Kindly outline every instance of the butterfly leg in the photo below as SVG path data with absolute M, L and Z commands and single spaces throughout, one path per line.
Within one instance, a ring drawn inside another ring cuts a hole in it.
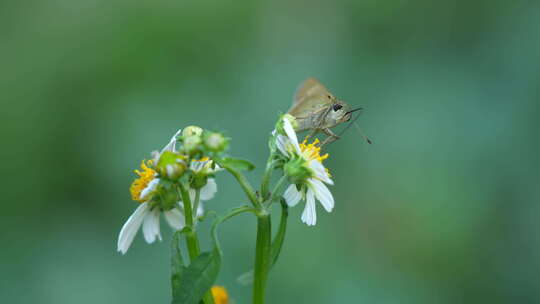
M 322 129 L 322 130 L 328 137 L 324 140 L 320 146 L 321 147 L 325 146 L 325 145 L 333 142 L 339 139 L 340 139 L 340 137 L 334 133 L 328 128 L 324 128 L 326 129 Z
M 315 129 L 311 131 L 304 139 L 304 141 L 307 141 L 305 142 L 309 141 L 310 138 L 318 133 L 319 130 Z

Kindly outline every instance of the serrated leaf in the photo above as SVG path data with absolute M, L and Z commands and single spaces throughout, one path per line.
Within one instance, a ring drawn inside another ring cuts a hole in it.
M 219 164 L 222 166 L 231 168 L 236 170 L 243 171 L 250 171 L 254 169 L 255 169 L 255 165 L 254 165 L 250 162 L 246 160 L 227 157 L 219 160 Z
M 191 264 L 184 270 L 179 282 L 178 288 L 173 290 L 173 297 L 172 304 L 198 304 L 205 294 L 212 286 L 216 279 L 220 269 L 221 259 L 218 253 L 215 250 L 211 252 L 205 252 L 201 254 L 191 262 Z

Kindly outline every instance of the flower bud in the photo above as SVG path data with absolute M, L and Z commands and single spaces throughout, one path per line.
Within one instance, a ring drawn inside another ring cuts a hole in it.
M 183 174 L 187 168 L 187 167 L 181 156 L 175 153 L 168 151 L 164 151 L 161 155 L 157 164 L 156 169 L 158 173 L 162 176 L 166 177 L 169 179 L 174 180 L 180 178 Z
M 305 182 L 305 180 L 313 175 L 310 169 L 305 165 L 305 161 L 301 158 L 296 158 L 289 161 L 284 165 L 283 169 L 285 174 L 288 178 L 291 183 L 297 184 Z
M 205 147 L 214 152 L 221 152 L 225 150 L 227 148 L 228 144 L 228 140 L 221 134 L 216 132 L 212 132 L 205 136 L 204 143 Z
M 200 145 L 202 141 L 201 137 L 198 135 L 193 135 L 185 137 L 184 136 L 183 143 L 183 149 L 189 154 L 198 150 Z
M 180 195 L 175 189 L 172 183 L 168 182 L 163 182 L 159 190 L 160 191 L 160 195 L 154 199 L 154 203 L 162 210 L 169 210 L 174 208 L 174 207 L 180 199 Z
M 208 179 L 208 176 L 204 174 L 195 174 L 190 184 L 190 186 L 194 189 L 200 189 L 204 187 L 207 183 Z
M 182 136 L 184 137 L 197 136 L 201 136 L 203 132 L 203 129 L 197 126 L 189 126 L 185 128 L 184 128 L 182 132 Z

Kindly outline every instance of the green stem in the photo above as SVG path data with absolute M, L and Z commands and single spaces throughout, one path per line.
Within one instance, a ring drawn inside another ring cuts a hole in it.
M 197 237 L 194 225 L 194 221 L 190 196 L 188 191 L 183 184 L 179 183 L 178 186 L 184 207 L 184 214 L 186 225 L 187 230 L 186 235 L 186 241 L 189 255 L 191 263 L 200 253 L 200 248 L 199 241 Z M 206 304 L 214 304 L 213 298 L 210 291 L 207 291 L 203 297 L 203 302 Z M 198 200 L 196 194 L 196 205 Z
M 261 205 L 257 196 L 253 188 L 249 182 L 247 180 L 243 174 L 229 166 L 228 166 L 221 163 L 219 165 L 226 169 L 230 173 L 233 175 L 240 185 L 246 194 L 251 203 L 256 207 L 260 207 Z
M 179 183 L 178 186 L 182 200 L 184 209 L 184 213 L 186 226 L 192 228 L 193 226 L 193 218 L 191 200 L 189 193 L 185 186 L 181 183 Z
M 222 252 L 219 241 L 218 242 L 217 231 L 217 227 L 222 223 L 235 216 L 245 212 L 251 212 L 256 214 L 258 210 L 250 206 L 243 206 L 236 208 L 232 209 L 229 213 L 224 216 L 217 219 L 216 219 L 211 228 L 211 235 L 214 242 L 214 244 L 220 256 L 222 256 Z
M 278 196 L 279 195 L 277 194 L 282 192 L 280 191 L 283 185 L 287 180 L 287 178 L 286 176 L 282 176 L 274 187 L 271 193 L 271 197 L 268 203 L 268 205 L 271 205 Z
M 271 221 L 270 214 L 264 209 L 259 211 L 257 222 L 257 236 L 256 245 L 255 268 L 253 290 L 253 304 L 263 304 L 264 302 L 265 287 L 271 262 Z
M 262 179 L 261 186 L 261 192 L 263 199 L 266 199 L 268 194 L 269 187 L 270 181 L 272 175 L 273 169 L 275 162 L 273 161 L 274 155 L 275 154 L 271 153 L 267 162 L 266 168 Z

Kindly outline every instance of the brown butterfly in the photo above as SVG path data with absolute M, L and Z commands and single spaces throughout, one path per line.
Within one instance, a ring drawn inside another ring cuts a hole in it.
M 362 110 L 362 108 L 353 109 L 345 102 L 337 99 L 327 88 L 314 78 L 307 78 L 299 87 L 296 92 L 292 106 L 287 113 L 297 118 L 298 126 L 295 130 L 297 132 L 312 130 L 306 138 L 308 138 L 320 132 L 324 133 L 329 136 L 322 142 L 321 147 L 334 141 L 341 138 L 330 130 L 332 128 L 342 123 L 350 121 L 353 112 Z M 371 144 L 369 138 L 362 134 L 367 142 Z M 349 126 L 341 132 L 340 136 Z

